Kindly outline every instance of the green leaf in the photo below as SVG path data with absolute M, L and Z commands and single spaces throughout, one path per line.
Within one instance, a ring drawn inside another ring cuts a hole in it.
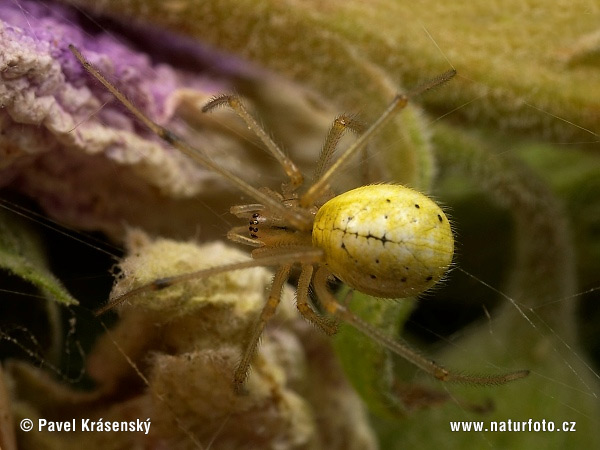
M 37 287 L 45 297 L 64 305 L 78 305 L 77 300 L 72 297 L 57 278 L 52 274 L 48 268 L 41 241 L 27 223 L 4 211 L 0 210 L 0 267 L 30 283 Z

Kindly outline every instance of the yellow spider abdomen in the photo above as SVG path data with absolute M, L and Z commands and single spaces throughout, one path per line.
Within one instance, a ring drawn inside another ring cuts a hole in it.
M 365 186 L 346 192 L 326 202 L 319 210 L 315 218 L 312 234 L 312 244 L 324 250 L 326 263 L 335 275 L 350 286 L 369 295 L 388 298 L 401 298 L 419 294 L 433 285 L 444 275 L 451 263 L 454 249 L 454 240 L 448 219 L 439 206 L 426 196 L 412 189 L 398 185 L 382 184 Z

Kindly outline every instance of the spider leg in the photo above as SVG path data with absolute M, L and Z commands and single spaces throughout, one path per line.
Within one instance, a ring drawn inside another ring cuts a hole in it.
M 301 230 L 310 230 L 312 226 L 312 216 L 300 209 L 291 210 L 282 205 L 279 201 L 247 183 L 239 177 L 218 165 L 201 151 L 191 146 L 169 130 L 158 124 L 141 111 L 122 93 L 94 66 L 88 61 L 75 46 L 69 45 L 70 50 L 88 72 L 101 83 L 144 125 L 164 141 L 204 167 L 222 176 L 235 186 L 261 204 L 286 218 L 292 225 Z M 299 170 L 290 161 L 291 165 L 289 170 L 294 173 Z M 289 160 L 287 156 L 282 156 Z M 293 176 L 289 176 L 294 181 Z M 258 129 L 263 130 L 257 125 Z
M 243 354 L 234 374 L 234 389 L 237 394 L 245 394 L 244 384 L 248 375 L 250 364 L 256 351 L 259 340 L 267 323 L 273 316 L 280 302 L 282 289 L 289 276 L 291 264 L 287 264 L 281 266 L 276 272 L 268 299 L 257 321 L 253 326 L 250 337 Z
M 244 120 L 250 130 L 252 130 L 261 140 L 270 152 L 278 161 L 286 173 L 290 180 L 291 185 L 296 188 L 303 184 L 303 175 L 293 162 L 271 138 L 251 114 L 247 110 L 241 101 L 240 98 L 234 95 L 221 95 L 212 99 L 203 107 L 202 111 L 207 112 L 219 106 L 227 105 L 240 117 Z
M 327 288 L 327 279 L 331 274 L 329 270 L 323 266 L 316 271 L 313 283 L 318 296 L 327 312 L 343 320 L 367 336 L 385 346 L 390 350 L 441 381 L 458 382 L 479 385 L 498 385 L 522 378 L 529 374 L 529 370 L 523 370 L 497 375 L 473 375 L 453 373 L 417 352 L 404 342 L 386 335 L 376 328 L 366 322 L 336 300 Z
M 337 322 L 326 317 L 324 317 L 313 310 L 308 301 L 309 293 L 309 288 L 313 273 L 313 264 L 307 264 L 302 266 L 301 273 L 298 281 L 297 294 L 297 308 L 304 318 L 318 326 L 321 329 L 328 335 L 334 335 L 337 331 Z
M 142 285 L 127 292 L 117 297 L 110 299 L 108 303 L 95 311 L 94 315 L 99 316 L 121 304 L 138 296 L 143 294 L 168 288 L 179 283 L 206 278 L 219 274 L 232 271 L 256 267 L 280 266 L 284 264 L 293 264 L 299 261 L 303 263 L 315 263 L 321 261 L 322 253 L 320 250 L 310 249 L 300 249 L 294 252 L 294 251 L 284 254 L 261 255 L 260 259 L 253 259 L 241 261 L 182 274 L 158 279 L 150 283 Z
M 308 190 L 301 197 L 300 204 L 305 207 L 311 205 L 325 193 L 328 187 L 330 179 L 337 173 L 339 168 L 346 164 L 351 157 L 363 148 L 380 129 L 385 125 L 399 112 L 406 107 L 410 99 L 434 88 L 448 81 L 456 74 L 456 70 L 450 70 L 416 87 L 407 94 L 397 94 L 393 100 L 379 118 L 349 147 L 340 156 L 321 176 L 318 180 L 315 180 Z
M 359 135 L 365 130 L 364 125 L 350 115 L 342 114 L 335 119 L 326 137 L 321 150 L 312 179 L 314 181 L 318 180 L 330 164 L 333 155 L 341 138 L 347 129 Z
M 364 147 L 378 131 L 392 119 L 395 114 L 405 108 L 408 103 L 408 97 L 403 94 L 398 94 L 380 117 L 345 151 L 341 155 L 321 176 L 318 180 L 315 180 L 308 190 L 301 196 L 300 204 L 305 207 L 312 204 L 325 193 L 328 188 L 329 182 L 333 175 L 338 172 L 339 168 L 346 164 L 350 158 Z

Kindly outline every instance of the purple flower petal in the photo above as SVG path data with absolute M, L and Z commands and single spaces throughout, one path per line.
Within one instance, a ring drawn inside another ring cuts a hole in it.
M 153 64 L 148 56 L 133 50 L 106 33 L 89 34 L 80 27 L 79 16 L 67 7 L 50 3 L 19 0 L 19 2 L 3 2 L 0 6 L 0 76 L 2 81 L 0 85 L 0 186 L 9 186 L 35 198 L 49 213 L 74 225 L 116 232 L 124 222 L 143 224 L 151 204 L 158 202 L 164 209 L 159 215 L 177 214 L 177 208 L 189 209 L 189 205 L 176 205 L 169 203 L 168 197 L 189 197 L 203 190 L 207 183 L 214 184 L 214 176 L 193 166 L 178 152 L 164 145 L 125 110 L 108 91 L 90 76 L 67 48 L 72 43 L 143 111 L 158 123 L 168 125 L 180 101 L 191 99 L 200 104 L 224 88 L 208 79 L 161 64 Z M 150 218 L 159 229 L 164 225 Z

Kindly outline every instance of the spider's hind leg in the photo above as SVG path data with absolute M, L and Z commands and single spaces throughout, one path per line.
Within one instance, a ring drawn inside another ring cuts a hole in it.
M 414 350 L 406 343 L 398 338 L 393 338 L 385 334 L 353 313 L 350 309 L 338 302 L 332 294 L 327 290 L 327 279 L 331 274 L 327 268 L 323 266 L 316 272 L 313 284 L 317 294 L 327 312 L 344 321 L 367 336 L 431 375 L 441 381 L 458 382 L 476 385 L 500 385 L 523 378 L 529 374 L 529 370 L 522 370 L 494 375 L 472 375 L 450 371 L 437 363 Z
M 328 335 L 332 335 L 336 333 L 338 329 L 338 323 L 336 319 L 320 315 L 311 307 L 308 300 L 309 294 L 309 288 L 313 273 L 313 265 L 303 265 L 298 282 L 297 295 L 297 308 L 304 318 L 316 325 Z

